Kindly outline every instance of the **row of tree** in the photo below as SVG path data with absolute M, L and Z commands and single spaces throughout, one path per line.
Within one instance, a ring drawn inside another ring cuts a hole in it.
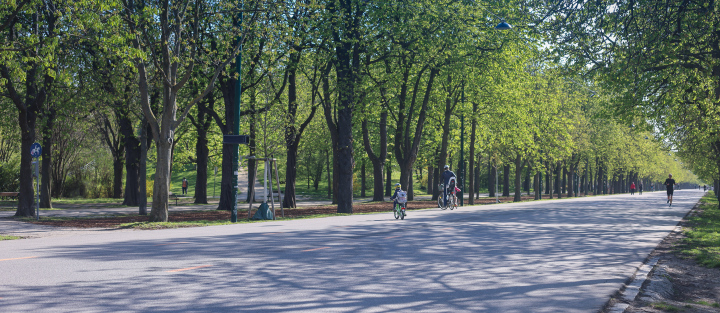
M 363 1 L 359 0 L 253 1 L 178 1 L 108 0 L 52 1 L 26 0 L 0 4 L 0 19 L 7 48 L 0 51 L 0 88 L 3 116 L 16 116 L 14 125 L 5 129 L 18 128 L 22 152 L 41 137 L 43 146 L 42 206 L 50 206 L 51 195 L 61 195 L 72 159 L 88 148 L 78 144 L 89 134 L 101 141 L 113 159 L 113 195 L 145 212 L 147 162 L 155 167 L 151 220 L 167 221 L 169 186 L 173 165 L 188 162 L 197 164 L 196 203 L 207 203 L 207 168 L 212 159 L 221 160 L 222 183 L 219 209 L 229 209 L 232 202 L 233 177 L 232 145 L 221 145 L 222 134 L 232 134 L 237 124 L 251 136 L 244 154 L 280 157 L 284 177 L 285 207 L 295 207 L 297 171 L 305 165 L 307 177 L 317 183 L 325 171 L 330 193 L 340 213 L 351 213 L 355 174 L 372 166 L 373 196 L 378 201 L 388 192 L 391 163 L 399 168 L 401 184 L 413 191 L 413 174 L 426 175 L 427 190 L 437 197 L 442 166 L 452 162 L 473 192 L 481 182 L 479 167 L 490 169 L 484 178 L 491 190 L 498 167 L 503 169 L 505 189 L 514 171 L 515 198 L 519 201 L 522 176 L 532 176 L 536 198 L 540 197 L 541 175 L 559 177 L 545 182 L 545 189 L 575 195 L 581 190 L 622 191 L 630 180 L 656 181 L 677 163 L 668 151 L 667 137 L 654 138 L 646 120 L 612 110 L 620 100 L 640 95 L 626 90 L 628 80 L 615 82 L 578 75 L 587 69 L 572 70 L 577 54 L 561 42 L 557 50 L 544 48 L 551 35 L 568 36 L 583 29 L 579 18 L 576 27 L 554 27 L 553 15 L 574 10 L 571 4 L 546 7 L 527 1 Z M 18 216 L 32 216 L 33 195 L 29 153 L 20 153 Z M 519 26 L 510 31 L 495 30 L 499 14 Z M 237 99 L 242 100 L 241 120 L 234 120 Z M 256 164 L 250 160 L 249 181 L 253 182 Z M 566 52 L 553 62 L 558 51 Z

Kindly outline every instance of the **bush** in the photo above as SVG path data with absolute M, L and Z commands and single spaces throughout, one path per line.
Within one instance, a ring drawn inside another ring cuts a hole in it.
M 152 197 L 153 195 L 154 185 L 154 181 L 152 180 L 147 180 L 146 183 L 146 196 L 148 197 Z
M 12 192 L 13 191 L 19 191 L 20 165 L 19 158 L 14 158 L 16 159 L 12 159 L 7 163 L 0 163 L 0 191 Z

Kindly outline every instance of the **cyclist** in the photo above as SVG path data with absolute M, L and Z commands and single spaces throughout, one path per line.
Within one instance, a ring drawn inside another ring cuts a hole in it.
M 449 186 L 449 185 L 451 178 L 456 177 L 455 173 L 451 171 L 449 165 L 445 165 L 444 167 L 443 178 L 444 185 L 445 187 L 443 191 L 444 201 L 444 207 L 447 207 L 448 194 L 448 190 L 454 190 L 448 188 L 455 188 L 455 186 Z
M 406 192 L 401 189 L 401 185 L 400 183 L 396 183 L 395 185 L 395 189 L 394 194 L 389 199 L 394 200 L 393 207 L 393 209 L 395 209 L 399 202 L 398 200 L 402 200 L 397 198 L 402 198 L 407 199 L 406 196 L 407 198 Z M 408 214 L 404 214 L 405 216 Z
M 667 203 L 669 203 L 671 207 L 672 204 L 673 194 L 673 189 L 674 185 L 678 185 L 672 177 L 672 174 L 669 174 L 669 178 L 663 183 L 667 186 Z

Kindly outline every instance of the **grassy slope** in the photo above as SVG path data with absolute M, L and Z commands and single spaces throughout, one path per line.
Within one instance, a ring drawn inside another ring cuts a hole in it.
M 720 210 L 718 207 L 718 201 L 713 192 L 711 191 L 701 199 L 700 209 L 703 211 L 701 215 L 690 219 L 692 229 L 685 231 L 687 237 L 684 244 L 680 251 L 693 257 L 701 264 L 708 267 L 720 267 Z

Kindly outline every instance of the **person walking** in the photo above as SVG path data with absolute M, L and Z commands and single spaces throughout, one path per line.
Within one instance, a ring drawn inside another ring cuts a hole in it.
M 630 186 L 630 191 L 631 195 L 634 195 L 635 190 L 636 186 L 634 182 L 632 182 Z
M 643 189 L 643 184 L 644 183 L 640 182 L 638 187 L 639 195 L 642 195 Z
M 673 196 L 674 186 L 677 185 L 676 181 L 672 178 L 672 174 L 669 174 L 669 176 L 664 183 L 665 186 L 666 184 L 667 190 L 667 201 L 670 205 L 671 207 Z
M 182 194 L 185 195 L 187 194 L 188 185 L 188 181 L 184 178 L 183 177 L 182 184 Z
M 703 191 L 706 192 L 707 190 L 707 185 L 703 185 Z

